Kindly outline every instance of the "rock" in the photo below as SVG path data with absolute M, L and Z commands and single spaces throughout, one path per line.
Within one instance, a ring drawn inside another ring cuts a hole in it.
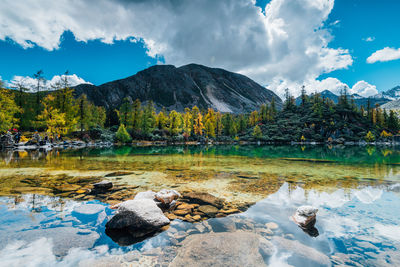
M 103 180 L 103 181 L 93 184 L 94 188 L 94 190 L 101 191 L 105 191 L 112 188 L 113 187 L 113 183 L 112 182 L 107 180 Z
M 191 210 L 195 207 L 193 205 L 185 203 L 184 203 L 180 204 L 180 205 L 176 207 L 176 209 L 181 210 Z
M 276 223 L 272 222 L 268 222 L 270 223 L 266 223 L 265 225 L 268 229 L 273 230 L 275 230 L 279 228 L 279 227 Z
M 282 249 L 290 252 L 300 257 L 322 266 L 331 266 L 331 263 L 329 257 L 317 250 L 311 247 L 309 247 L 299 242 L 300 241 L 289 240 L 279 236 L 275 236 L 272 240 L 278 247 L 278 249 Z
M 135 197 L 133 198 L 136 200 L 143 199 L 147 199 L 154 200 L 155 198 L 156 193 L 152 191 L 144 191 L 146 192 L 141 192 L 137 193 Z
M 197 221 L 201 219 L 201 216 L 199 215 L 195 215 L 191 218 L 196 221 Z
M 106 229 L 126 229 L 130 232 L 133 237 L 141 237 L 154 232 L 158 231 L 162 227 L 170 223 L 170 221 L 163 213 L 153 200 L 149 199 L 136 199 L 132 200 L 129 200 L 119 204 L 117 212 L 106 225 Z
M 172 190 L 162 189 L 155 195 L 155 199 L 161 202 L 161 203 L 169 205 L 172 201 L 177 199 L 181 196 L 178 191 Z
M 316 214 L 318 211 L 318 209 L 311 206 L 302 206 L 297 209 L 295 213 L 292 217 L 293 221 L 301 227 L 304 228 L 309 228 L 314 226 L 316 219 Z
M 228 217 L 224 217 L 226 218 L 219 218 L 217 219 L 215 218 L 208 220 L 209 225 L 211 226 L 214 232 L 232 232 L 236 231 L 236 225 L 234 221 Z
M 232 267 L 253 266 L 266 266 L 262 255 L 267 255 L 271 256 L 273 252 L 273 247 L 271 243 L 256 234 L 247 232 L 237 231 L 238 232 L 222 233 L 218 233 L 196 234 L 188 236 L 182 243 L 175 258 L 169 266 L 172 267 L 190 266 L 197 267 L 211 267 L 228 266 Z
M 223 210 L 218 211 L 225 214 L 231 214 L 240 212 L 238 209 L 234 208 L 233 209 Z
M 182 216 L 187 214 L 190 213 L 190 210 L 174 210 L 173 212 L 175 215 Z
M 198 210 L 204 213 L 209 216 L 213 216 L 218 213 L 219 210 L 214 206 L 210 205 L 201 205 L 203 206 L 199 206 Z
M 184 194 L 183 198 L 187 199 L 190 203 L 194 203 L 202 205 L 211 205 L 216 207 L 220 209 L 221 208 L 223 207 L 223 203 L 224 201 L 220 198 L 218 198 L 208 193 L 198 192 L 192 192 Z
M 168 219 L 173 220 L 177 219 L 178 217 L 176 215 L 172 214 L 168 214 L 167 217 Z
M 39 242 L 51 242 L 52 252 L 57 256 L 63 256 L 67 255 L 69 250 L 75 248 L 92 249 L 96 241 L 100 238 L 100 235 L 94 231 L 87 230 L 85 234 L 81 233 L 82 229 L 71 227 L 56 227 L 54 228 L 43 228 L 30 230 L 26 230 L 8 234 L 0 236 L 0 249 L 2 249 L 9 244 L 13 243 L 17 240 L 24 241 L 28 243 Z M 25 266 L 30 265 L 26 263 Z M 1 262 L 0 266 L 3 266 Z

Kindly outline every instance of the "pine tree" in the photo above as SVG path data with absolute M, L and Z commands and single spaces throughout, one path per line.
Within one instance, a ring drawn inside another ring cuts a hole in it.
M 132 138 L 127 131 L 124 125 L 125 124 L 120 124 L 120 125 L 117 131 L 115 136 L 116 140 L 122 143 L 127 143 L 131 141 L 132 139 Z
M 204 127 L 205 135 L 208 137 L 213 137 L 217 136 L 215 134 L 215 129 L 214 124 L 211 120 L 210 118 L 208 119 L 207 119 Z
M 254 138 L 260 139 L 262 136 L 262 132 L 259 126 L 257 124 L 254 128 L 253 133 L 254 134 L 252 134 Z
M 179 134 L 182 130 L 183 119 L 182 118 L 181 114 L 179 113 L 174 110 L 172 110 L 169 115 L 169 131 L 172 136 Z

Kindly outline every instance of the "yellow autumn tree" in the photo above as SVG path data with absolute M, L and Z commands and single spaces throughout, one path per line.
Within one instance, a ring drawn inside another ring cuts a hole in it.
M 2 88 L 0 83 L 0 111 L 1 109 L 0 116 L 0 133 L 4 132 L 13 127 L 17 127 L 18 120 L 15 115 L 22 110 L 15 104 L 14 97 L 9 90 L 5 89 Z
M 203 135 L 203 133 L 204 127 L 201 113 L 199 112 L 196 116 L 196 118 L 194 120 L 194 126 L 193 124 L 194 133 L 197 135 L 201 135 L 199 136 Z
M 65 113 L 61 113 L 59 109 L 55 108 L 55 97 L 49 93 L 42 101 L 43 109 L 37 118 L 40 123 L 45 127 L 47 132 L 51 134 L 64 134 L 67 132 L 68 128 L 66 121 Z

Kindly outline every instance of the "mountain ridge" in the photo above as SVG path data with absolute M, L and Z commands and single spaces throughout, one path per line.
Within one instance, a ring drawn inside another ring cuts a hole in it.
M 186 106 L 190 108 L 196 105 L 201 109 L 205 109 L 210 107 L 222 112 L 230 112 L 234 113 L 249 112 L 259 108 L 262 104 L 269 103 L 274 97 L 278 108 L 282 107 L 282 101 L 274 92 L 260 85 L 246 76 L 219 68 L 212 68 L 197 64 L 190 64 L 179 67 L 171 65 L 155 65 L 126 78 L 113 81 L 98 86 L 86 84 L 78 85 L 74 87 L 76 95 L 86 94 L 89 100 L 108 109 L 118 108 L 124 98 L 129 96 L 132 100 L 138 99 L 142 102 L 153 101 L 157 109 L 165 108 L 171 110 L 183 111 Z

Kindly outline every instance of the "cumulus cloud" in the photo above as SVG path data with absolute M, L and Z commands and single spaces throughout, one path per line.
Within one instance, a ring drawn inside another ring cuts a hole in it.
M 85 83 L 87 84 L 91 84 L 92 83 L 86 81 L 82 78 L 77 76 L 76 74 L 71 74 L 73 75 L 57 75 L 53 76 L 50 80 L 45 80 L 43 84 L 42 83 L 43 90 L 53 90 L 57 88 L 57 84 L 62 83 L 63 83 L 66 77 L 69 85 L 70 86 L 74 86 Z M 7 83 L 8 87 L 13 88 L 17 88 L 21 86 L 25 87 L 29 91 L 34 91 L 37 86 L 37 79 L 27 76 L 14 76 L 12 80 L 11 81 Z
M 363 80 L 362 81 L 358 81 L 355 85 L 354 84 L 350 91 L 351 94 L 359 94 L 360 96 L 369 97 L 377 94 L 378 92 L 378 91 L 375 85 L 372 85 L 367 82 Z
M 381 62 L 385 62 L 400 59 L 400 48 L 396 49 L 395 48 L 385 47 L 386 48 L 377 51 L 372 54 L 367 59 L 367 63 L 368 63 L 372 64 L 380 61 Z
M 160 1 L 156 0 L 131 0 L 98 0 L 94 5 L 92 1 L 75 0 L 72 4 L 70 0 L 27 0 L 23 2 L 10 0 L 3 0 L 0 12 L 0 39 L 10 38 L 25 48 L 29 48 L 35 45 L 51 50 L 58 49 L 60 45 L 60 37 L 64 31 L 71 31 L 77 40 L 85 42 L 91 40 L 98 39 L 105 43 L 112 43 L 116 40 L 142 40 L 147 48 L 148 55 L 155 57 L 162 56 L 166 63 L 181 65 L 193 62 L 226 69 L 242 73 L 282 94 L 286 84 L 290 84 L 296 92 L 305 81 L 314 80 L 323 73 L 328 73 L 337 69 L 347 68 L 353 61 L 348 49 L 332 49 L 328 45 L 332 37 L 325 23 L 334 5 L 334 0 L 273 0 L 267 4 L 264 10 L 256 6 L 253 0 L 195 0 L 191 1 L 171 0 Z
M 373 42 L 375 39 L 375 37 L 372 36 L 362 39 L 367 42 Z
M 346 89 L 348 94 L 357 94 L 364 97 L 369 97 L 377 94 L 378 92 L 376 86 L 369 83 L 363 80 L 359 81 L 351 87 L 345 83 L 342 82 L 336 78 L 331 77 L 321 80 L 311 80 L 305 83 L 306 88 L 308 88 L 308 91 L 315 92 L 321 92 L 325 90 L 328 90 L 335 94 L 339 95 L 342 91 Z

